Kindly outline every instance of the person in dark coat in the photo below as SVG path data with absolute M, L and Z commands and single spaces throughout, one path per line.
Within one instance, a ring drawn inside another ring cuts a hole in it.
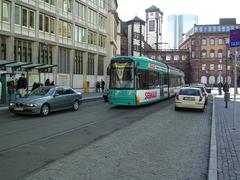
M 103 93 L 104 91 L 105 83 L 102 79 L 101 81 L 101 87 Z
M 26 74 L 22 73 L 20 78 L 19 79 L 17 85 L 18 83 L 18 88 L 17 88 L 20 95 L 20 97 L 24 97 L 27 93 L 27 89 L 28 83 L 26 77 L 25 79 L 25 75 Z
M 228 108 L 228 102 L 230 98 L 229 88 L 231 87 L 229 85 L 226 81 L 224 85 L 223 84 L 224 98 L 225 104 L 225 108 Z
M 48 79 L 46 79 L 45 84 L 45 86 L 51 86 L 50 80 Z

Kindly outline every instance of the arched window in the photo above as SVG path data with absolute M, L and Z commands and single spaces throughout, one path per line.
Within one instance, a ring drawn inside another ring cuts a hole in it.
M 209 84 L 213 85 L 214 83 L 215 85 L 215 77 L 214 76 L 210 76 L 209 79 Z
M 223 56 L 222 51 L 220 48 L 218 51 L 218 58 L 221 59 L 222 59 Z
M 206 39 L 204 37 L 202 40 L 202 45 L 206 45 L 207 43 Z
M 210 58 L 214 58 L 215 57 L 215 53 L 213 49 L 211 50 L 210 51 L 210 55 L 209 53 Z
M 201 83 L 206 84 L 207 84 L 207 77 L 206 76 L 202 76 L 201 79 Z
M 207 56 L 207 51 L 205 49 L 201 51 L 201 58 L 206 58 Z
M 210 45 L 214 45 L 215 43 L 215 39 L 214 38 L 210 38 Z
M 230 86 L 231 83 L 231 76 L 227 76 L 227 81 Z
M 221 82 L 223 83 L 223 78 L 220 74 L 217 78 L 217 81 L 218 83 Z

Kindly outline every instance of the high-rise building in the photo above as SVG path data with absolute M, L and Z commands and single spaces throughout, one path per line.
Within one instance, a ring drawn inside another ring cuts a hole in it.
M 83 82 L 88 82 L 91 90 L 95 90 L 95 82 L 102 79 L 106 80 L 107 76 L 107 69 L 111 57 L 120 54 L 119 33 L 120 33 L 119 22 L 119 18 L 116 10 L 118 6 L 117 0 L 36 0 L 14 0 L 8 1 L 4 0 L 0 0 L 0 7 L 1 11 L 0 20 L 0 59 L 9 60 L 17 62 L 16 66 L 12 65 L 0 66 L 0 73 L 12 72 L 12 69 L 18 75 L 27 70 L 28 81 L 30 88 L 35 81 L 43 83 L 46 78 L 54 80 L 56 84 L 64 84 L 80 90 L 83 89 Z M 42 71 L 38 71 L 35 67 L 39 67 L 44 64 L 51 65 L 44 67 L 50 67 L 55 64 L 57 67 L 46 69 Z M 26 69 L 22 65 L 24 64 L 33 64 Z
M 167 37 L 170 48 L 177 49 L 179 45 L 179 42 L 184 34 L 190 30 L 194 25 L 198 23 L 198 17 L 195 15 L 189 15 L 185 14 L 187 15 L 172 15 L 168 16 L 168 35 Z
M 153 5 L 149 8 L 145 10 L 146 14 L 146 40 L 149 45 L 154 49 L 161 49 L 162 41 L 162 31 L 163 17 L 163 13 L 160 9 Z

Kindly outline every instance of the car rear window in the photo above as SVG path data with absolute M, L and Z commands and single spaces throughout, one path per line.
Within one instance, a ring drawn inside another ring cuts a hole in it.
M 182 89 L 179 91 L 179 95 L 185 95 L 196 96 L 200 96 L 200 94 L 199 90 L 195 89 Z

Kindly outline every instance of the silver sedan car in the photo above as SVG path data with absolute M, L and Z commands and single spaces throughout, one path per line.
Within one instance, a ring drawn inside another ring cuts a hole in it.
M 10 103 L 9 107 L 10 111 L 15 113 L 16 114 L 39 114 L 43 116 L 47 116 L 50 112 L 62 110 L 67 109 L 71 109 L 71 108 L 75 111 L 79 110 L 79 106 L 82 102 L 82 95 L 81 93 L 76 91 L 69 87 L 65 86 L 43 86 L 36 89 L 26 96 L 22 98 L 17 99 L 15 102 Z

